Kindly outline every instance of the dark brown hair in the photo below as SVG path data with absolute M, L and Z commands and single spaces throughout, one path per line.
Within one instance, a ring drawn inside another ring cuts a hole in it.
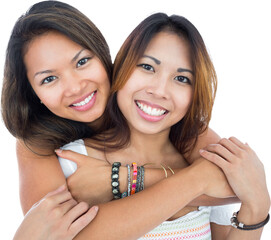
M 17 20 L 10 37 L 6 53 L 6 57 L 1 101 L 2 109 L 2 116 L 5 124 L 9 131 L 17 138 L 23 139 L 26 143 L 32 146 L 36 146 L 40 149 L 53 150 L 65 144 L 80 138 L 91 137 L 94 132 L 87 124 L 66 119 L 57 116 L 47 109 L 40 101 L 33 90 L 27 78 L 25 65 L 23 61 L 23 57 L 24 51 L 30 41 L 34 38 L 49 31 L 57 31 L 67 36 L 73 41 L 87 49 L 91 50 L 101 61 L 108 74 L 109 79 L 111 79 L 111 74 L 112 64 L 108 46 L 104 38 L 98 29 L 88 18 L 75 8 L 65 3 L 57 1 L 44 1 L 33 5 L 28 11 Z
M 183 17 L 175 15 L 169 17 L 163 13 L 157 13 L 148 17 L 140 23 L 125 41 L 117 55 L 114 64 L 112 90 L 106 111 L 108 123 L 113 129 L 110 133 L 108 139 L 108 146 L 115 149 L 122 147 L 128 144 L 130 139 L 130 133 L 128 125 L 117 104 L 116 96 L 118 90 L 123 87 L 131 75 L 152 38 L 158 33 L 162 31 L 168 31 L 178 35 L 189 43 L 190 47 L 194 76 L 193 87 L 193 95 L 192 102 L 188 111 L 182 120 L 171 127 L 170 136 L 170 140 L 178 150 L 182 153 L 188 152 L 195 144 L 199 135 L 206 130 L 210 120 L 216 91 L 217 80 L 215 71 L 212 63 L 207 51 L 203 40 L 200 34 L 193 24 Z

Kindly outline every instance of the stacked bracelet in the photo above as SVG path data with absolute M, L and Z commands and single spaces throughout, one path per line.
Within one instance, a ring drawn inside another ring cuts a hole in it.
M 242 230 L 253 230 L 264 227 L 268 222 L 270 218 L 270 217 L 269 213 L 267 217 L 263 222 L 253 225 L 246 225 L 238 221 L 237 217 L 238 213 L 239 212 L 234 212 L 232 217 L 231 220 L 231 225 L 236 228 Z
M 141 167 L 137 167 L 137 180 L 136 189 L 136 193 L 140 191 L 141 179 Z
M 130 196 L 131 190 L 131 181 L 130 170 L 130 166 L 128 163 L 126 166 L 127 168 L 127 172 L 128 178 L 127 182 L 128 180 L 127 192 L 122 193 L 121 198 L 123 198 L 129 196 Z
M 112 172 L 111 179 L 112 191 L 114 199 L 118 199 L 121 198 L 121 194 L 119 188 L 119 168 L 121 165 L 121 163 L 119 162 L 114 162 L 112 165 Z
M 131 167 L 128 163 L 126 166 L 127 168 L 128 177 L 127 181 L 128 183 L 127 190 L 128 191 L 121 194 L 121 198 L 123 198 L 129 196 L 138 192 L 144 190 L 144 180 L 145 170 L 143 166 L 139 166 L 139 168 L 136 163 L 133 163 Z M 131 169 L 132 167 L 132 182 L 131 179 Z
M 141 166 L 141 181 L 139 191 L 140 191 L 144 190 L 144 179 L 145 171 L 144 166 Z
M 132 164 L 133 170 L 133 175 L 132 184 L 131 195 L 135 194 L 136 190 L 137 178 L 137 164 L 135 163 Z

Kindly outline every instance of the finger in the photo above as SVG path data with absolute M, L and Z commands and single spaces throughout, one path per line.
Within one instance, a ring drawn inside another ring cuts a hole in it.
M 246 145 L 239 140 L 235 137 L 230 137 L 229 140 L 235 144 L 240 148 L 243 149 L 245 149 L 249 146 L 247 145 Z
M 234 155 L 225 147 L 220 144 L 210 144 L 204 149 L 207 150 L 209 152 L 215 153 L 216 154 L 228 161 L 229 161 L 234 158 Z
M 69 150 L 58 149 L 54 151 L 56 152 L 56 153 L 59 157 L 70 160 L 76 163 L 77 163 L 78 166 L 82 164 L 83 162 L 87 160 L 88 156 L 82 154 Z
M 223 171 L 226 170 L 229 164 L 227 161 L 220 156 L 215 153 L 211 152 L 201 149 L 199 152 L 203 158 L 204 157 L 207 160 L 215 164 L 223 170 Z
M 67 189 L 66 183 L 62 185 L 55 190 L 50 192 L 49 193 L 45 195 L 45 197 L 49 197 L 61 192 L 66 191 L 64 190 L 68 190 Z
M 235 144 L 235 143 L 228 139 L 224 138 L 220 140 L 219 143 L 220 144 L 230 151 L 231 153 L 236 154 L 240 151 L 240 150 L 239 146 Z
M 95 206 L 91 208 L 85 213 L 77 219 L 77 220 L 72 223 L 69 229 L 70 232 L 73 237 L 75 236 L 84 228 L 94 219 L 97 214 L 98 210 L 98 208 L 99 207 Z
M 74 207 L 78 204 L 76 200 L 75 199 L 71 199 L 63 203 L 58 207 L 61 213 L 64 215 L 68 212 Z
M 68 191 L 63 191 L 65 192 L 60 192 L 52 196 L 46 197 L 41 200 L 40 203 L 41 204 L 45 205 L 48 208 L 53 208 L 59 205 L 60 204 L 70 200 L 73 199 L 71 193 Z
M 85 202 L 81 202 L 79 203 L 72 208 L 71 210 L 66 213 L 65 217 L 65 221 L 68 221 L 66 222 L 70 224 L 70 225 L 82 215 L 86 213 L 89 209 L 89 205 Z

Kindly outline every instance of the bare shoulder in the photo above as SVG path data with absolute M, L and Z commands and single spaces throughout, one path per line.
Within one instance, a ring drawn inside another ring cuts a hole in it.
M 92 139 L 84 139 L 84 141 L 88 156 L 98 159 L 102 160 L 106 160 L 105 155 L 104 147 L 103 147 L 102 143 L 98 143 Z
M 206 131 L 205 131 L 199 136 L 195 146 L 192 150 L 184 154 L 185 159 L 191 164 L 192 163 L 197 159 L 201 157 L 199 153 L 199 150 L 205 147 L 209 144 L 216 143 L 220 140 L 220 136 L 213 130 L 211 128 L 207 128 Z
M 58 159 L 55 155 L 39 155 L 35 153 L 37 149 L 33 150 L 33 149 L 26 146 L 23 141 L 17 139 L 16 146 L 16 150 L 18 163 L 20 186 L 20 192 L 21 204 L 24 214 L 32 207 L 32 205 L 44 197 L 50 191 L 54 190 L 65 182 L 65 178 L 60 166 Z

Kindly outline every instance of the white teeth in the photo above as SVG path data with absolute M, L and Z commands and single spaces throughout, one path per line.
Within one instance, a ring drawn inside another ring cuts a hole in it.
M 77 107 L 78 106 L 82 106 L 88 103 L 93 97 L 95 92 L 94 92 L 84 100 L 78 103 L 74 104 L 72 104 L 72 106 L 76 106 Z
M 137 106 L 144 112 L 149 115 L 154 116 L 159 116 L 163 115 L 166 111 L 166 110 L 159 109 L 150 107 L 151 106 L 147 106 L 137 101 L 136 102 Z

